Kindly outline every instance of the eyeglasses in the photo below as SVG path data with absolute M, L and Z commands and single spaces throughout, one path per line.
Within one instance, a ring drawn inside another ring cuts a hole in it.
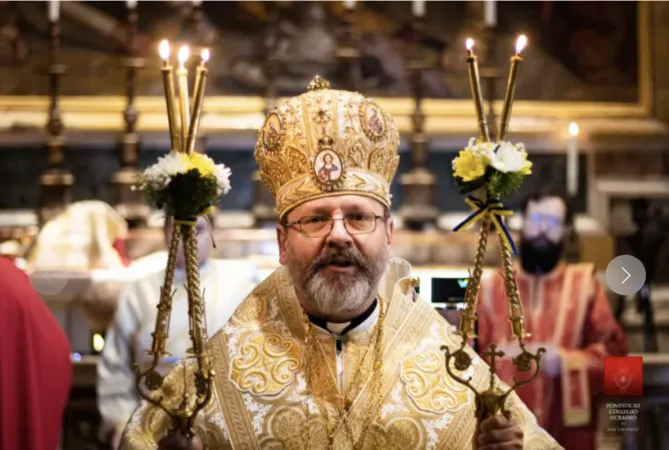
M 560 227 L 564 225 L 564 221 L 562 218 L 555 215 L 536 213 L 532 213 L 526 216 L 526 222 L 535 226 L 540 226 L 543 222 L 550 228 Z
M 318 238 L 328 235 L 331 231 L 335 220 L 342 220 L 348 233 L 354 235 L 368 234 L 374 232 L 376 228 L 377 220 L 387 220 L 387 217 L 377 215 L 370 213 L 350 213 L 341 218 L 335 218 L 327 216 L 307 216 L 293 222 L 285 223 L 284 227 L 293 227 L 303 235 L 307 237 Z

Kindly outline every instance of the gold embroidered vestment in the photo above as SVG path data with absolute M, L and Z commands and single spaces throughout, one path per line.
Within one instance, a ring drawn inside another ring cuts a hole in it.
M 328 421 L 323 412 L 334 417 L 337 377 L 335 341 L 332 335 L 314 327 L 313 336 L 318 342 L 317 351 L 305 358 L 305 329 L 302 310 L 294 292 L 288 272 L 284 267 L 278 269 L 257 287 L 242 303 L 228 323 L 208 341 L 216 372 L 214 397 L 196 421 L 196 429 L 206 449 L 327 449 L 328 440 Z M 455 350 L 459 343 L 450 326 L 430 305 L 414 294 L 412 278 L 406 277 L 397 280 L 386 304 L 382 346 L 383 358 L 382 373 L 373 373 L 371 361 L 374 329 L 351 333 L 343 347 L 343 392 L 349 394 L 346 416 L 348 427 L 342 422 L 336 423 L 332 433 L 333 449 L 471 449 L 475 428 L 474 397 L 471 391 L 451 379 L 445 371 L 445 357 L 439 346 L 447 345 Z M 145 402 L 136 410 L 125 431 L 122 449 L 152 449 L 169 428 L 169 418 L 163 411 Z M 526 449 L 536 450 L 561 448 L 537 423 L 535 418 L 513 393 L 508 400 L 509 407 L 524 431 Z M 168 376 L 162 390 L 163 395 L 180 402 L 184 375 L 191 377 L 190 364 L 185 362 Z M 471 376 L 476 387 L 483 388 L 489 382 L 487 365 L 470 349 L 474 362 L 464 377 Z M 318 398 L 307 388 L 305 359 L 310 361 L 313 378 L 316 382 Z M 380 376 L 380 389 L 372 389 L 370 379 Z

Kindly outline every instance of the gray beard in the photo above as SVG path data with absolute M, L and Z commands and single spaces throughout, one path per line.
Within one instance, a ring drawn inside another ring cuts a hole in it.
M 362 309 L 366 302 L 372 298 L 378 289 L 378 284 L 388 264 L 388 248 L 384 248 L 375 261 L 362 260 L 362 255 L 358 255 L 358 264 L 362 265 L 351 274 L 337 274 L 329 273 L 323 269 L 313 272 L 311 267 L 289 267 L 293 280 L 299 282 L 299 286 L 305 295 L 307 300 L 315 313 L 324 318 L 351 314 Z
M 337 315 L 349 314 L 359 310 L 363 307 L 365 303 L 373 294 L 373 284 L 365 278 L 357 274 L 351 276 L 345 275 L 335 279 L 320 271 L 306 283 L 305 291 L 315 308 L 325 317 Z

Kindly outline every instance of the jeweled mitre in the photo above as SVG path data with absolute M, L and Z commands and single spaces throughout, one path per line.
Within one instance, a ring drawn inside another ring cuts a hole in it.
M 379 105 L 357 93 L 332 89 L 327 81 L 317 76 L 309 84 L 307 92 L 282 103 L 269 113 L 258 134 L 254 155 L 259 165 L 261 178 L 274 196 L 279 217 L 283 217 L 290 210 L 307 201 L 328 196 L 350 194 L 369 196 L 391 207 L 390 184 L 397 171 L 398 163 L 399 132 L 391 117 L 383 112 Z

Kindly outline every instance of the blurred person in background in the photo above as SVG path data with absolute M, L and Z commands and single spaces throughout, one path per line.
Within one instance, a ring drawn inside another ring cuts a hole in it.
M 59 447 L 64 413 L 68 402 L 72 381 L 72 366 L 70 356 L 70 345 L 64 332 L 40 297 L 32 287 L 27 275 L 6 258 L 0 257 L 0 450 L 53 450 Z
M 111 443 L 112 449 L 118 449 L 123 429 L 140 401 L 135 384 L 136 378 L 131 365 L 137 362 L 144 371 L 152 359 L 143 352 L 151 347 L 161 287 L 164 281 L 167 253 L 161 256 L 150 255 L 145 258 L 149 263 L 140 260 L 129 268 L 142 267 L 141 273 L 123 288 L 113 320 L 107 332 L 98 368 L 98 406 L 102 417 L 101 438 Z M 197 224 L 197 233 L 201 288 L 204 295 L 208 334 L 212 335 L 226 322 L 241 301 L 259 282 L 256 265 L 250 261 L 240 260 L 217 260 L 211 258 L 213 243 L 213 217 L 199 217 Z M 186 281 L 184 253 L 180 243 L 174 279 L 174 291 L 167 349 L 171 356 L 162 358 L 158 370 L 165 375 L 180 358 L 186 356 L 186 351 L 191 345 L 189 330 L 187 293 L 184 285 Z M 164 234 L 167 246 L 171 242 L 172 222 L 171 217 L 165 221 Z
M 573 215 L 565 196 L 550 190 L 542 190 L 529 196 L 523 204 L 524 217 L 520 240 L 520 262 L 515 264 L 516 281 L 524 313 L 526 332 L 532 335 L 525 340 L 529 351 L 535 353 L 540 346 L 546 349 L 540 360 L 540 373 L 534 381 L 517 389 L 519 396 L 536 416 L 540 425 L 566 449 L 596 449 L 597 418 L 603 386 L 603 360 L 606 355 L 627 355 L 627 339 L 612 313 L 604 287 L 596 278 L 594 265 L 590 263 L 567 264 L 562 260 L 566 225 L 573 223 Z M 479 307 L 478 352 L 488 352 L 491 343 L 497 343 L 506 356 L 497 362 L 497 373 L 503 381 L 512 385 L 514 376 L 521 380 L 534 372 L 518 372 L 510 359 L 521 352 L 516 340 L 511 340 L 508 306 L 502 272 L 485 273 L 479 293 Z

